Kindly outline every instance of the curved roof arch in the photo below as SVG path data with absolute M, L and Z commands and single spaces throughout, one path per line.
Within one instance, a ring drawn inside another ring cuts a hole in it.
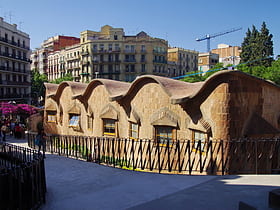
M 237 76 L 243 78 L 254 80 L 257 82 L 267 83 L 265 84 L 272 86 L 273 86 L 276 88 L 280 88 L 277 85 L 269 81 L 265 80 L 237 70 L 223 70 L 218 72 L 217 72 L 209 77 L 203 82 L 202 83 L 201 87 L 196 90 L 198 91 L 194 91 L 192 94 L 184 96 L 185 97 L 175 99 L 175 97 L 172 101 L 173 104 L 181 103 L 185 102 L 197 96 L 207 89 L 209 89 L 210 85 L 216 84 L 217 85 L 222 83 L 229 79 L 230 77 Z
M 57 86 L 56 90 L 55 90 L 54 86 L 50 85 L 50 83 L 46 84 L 48 85 L 45 84 L 46 87 L 52 88 L 52 92 L 51 93 L 46 96 L 48 97 L 52 97 L 56 99 L 58 99 L 64 89 L 65 88 L 69 86 L 73 94 L 73 96 L 77 95 L 84 91 L 88 84 L 76 82 L 68 81 L 64 81 Z
M 152 75 L 145 75 L 143 76 L 137 77 L 131 85 L 127 92 L 125 93 L 123 97 L 129 96 L 132 92 L 136 90 L 137 91 L 142 88 L 143 85 L 152 81 L 152 82 L 157 83 L 170 98 L 171 102 L 175 99 L 181 98 L 192 94 L 200 89 L 204 82 L 190 83 L 169 78 Z
M 89 83 L 84 91 L 77 94 L 73 97 L 82 97 L 86 99 L 88 99 L 93 89 L 100 85 L 104 85 L 105 88 L 109 95 L 111 101 L 113 100 L 117 100 L 118 98 L 123 96 L 123 94 L 127 91 L 130 86 L 130 84 L 125 82 L 116 81 L 107 79 L 94 79 Z

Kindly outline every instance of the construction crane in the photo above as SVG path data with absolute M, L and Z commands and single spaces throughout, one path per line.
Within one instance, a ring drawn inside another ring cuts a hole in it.
M 196 41 L 200 41 L 207 40 L 207 52 L 210 52 L 210 39 L 215 38 L 215 37 L 223 35 L 237 31 L 243 29 L 241 28 L 232 28 L 232 29 L 217 33 L 210 35 L 208 34 L 201 38 L 197 38 Z

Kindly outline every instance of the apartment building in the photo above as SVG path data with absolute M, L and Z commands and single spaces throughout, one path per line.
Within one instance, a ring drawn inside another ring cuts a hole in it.
M 28 34 L 17 29 L 17 24 L 10 24 L 4 21 L 4 19 L 0 16 L 0 101 L 14 101 L 20 103 L 31 103 L 31 92 L 30 69 L 30 39 Z
M 61 67 L 62 68 L 63 68 L 63 63 L 60 63 L 63 61 L 59 61 L 59 62 L 62 66 L 58 66 L 54 60 L 55 60 L 58 55 L 59 58 L 61 53 L 64 55 L 63 49 L 64 51 L 67 47 L 75 45 L 80 43 L 80 39 L 75 37 L 67 36 L 62 36 L 58 35 L 50 38 L 44 41 L 41 45 L 41 47 L 34 50 L 31 55 L 32 64 L 31 65 L 31 69 L 35 69 L 39 70 L 39 71 L 42 75 L 43 73 L 47 75 L 49 80 L 53 80 L 65 74 L 65 70 L 61 72 L 59 72 Z
M 197 71 L 198 65 L 198 56 L 199 52 L 185 49 L 176 47 L 172 48 L 168 48 L 168 76 L 170 77 L 174 77 L 184 75 L 188 72 L 195 71 Z
M 65 58 L 63 61 L 61 57 L 61 62 L 62 64 L 65 63 L 65 71 L 63 75 L 61 76 L 65 76 L 67 74 L 73 75 L 74 81 L 79 82 L 81 78 L 80 71 L 80 53 L 81 49 L 80 44 L 74 44 L 76 45 L 69 46 L 65 48 Z
M 104 78 L 131 82 L 138 76 L 144 74 L 151 74 L 164 76 L 168 76 L 167 67 L 167 51 L 168 45 L 166 40 L 151 37 L 144 32 L 143 31 L 133 36 L 126 36 L 124 30 L 121 28 L 114 28 L 108 25 L 104 25 L 99 32 L 86 30 L 80 33 L 81 45 L 81 82 L 87 82 L 94 78 Z
M 199 53 L 198 58 L 198 70 L 201 71 L 206 71 L 214 67 L 219 61 L 219 56 L 220 55 L 216 54 L 210 52 L 206 52 L 208 53 Z
M 36 69 L 38 70 L 40 74 L 42 74 L 46 73 L 48 66 L 48 53 L 47 49 L 42 48 L 38 48 L 33 51 L 32 52 L 30 58 L 32 62 L 31 63 L 31 70 Z
M 239 64 L 241 59 L 240 60 L 241 47 L 237 46 L 232 46 L 225 44 L 219 44 L 217 48 L 218 49 L 215 49 L 211 50 L 212 53 L 220 55 L 219 56 L 219 62 L 224 64 L 224 66 L 231 65 L 235 65 Z

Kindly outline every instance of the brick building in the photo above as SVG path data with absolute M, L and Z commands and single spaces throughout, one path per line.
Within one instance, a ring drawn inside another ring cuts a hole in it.
M 280 136 L 280 103 L 278 99 L 280 95 L 280 88 L 272 83 L 238 71 L 225 70 L 216 73 L 203 82 L 189 83 L 152 75 L 139 76 L 133 83 L 128 83 L 104 79 L 94 79 L 88 84 L 73 82 L 64 82 L 60 84 L 46 84 L 46 95 L 44 121 L 44 126 L 47 133 L 54 135 L 61 135 L 83 137 L 112 138 L 103 142 L 112 145 L 114 140 L 127 139 L 135 142 L 133 151 L 143 144 L 138 139 L 150 139 L 153 144 L 144 148 L 150 156 L 155 154 L 155 159 L 160 158 L 166 159 L 174 158 L 175 168 L 177 167 L 177 162 L 185 158 L 194 158 L 195 167 L 201 174 L 202 160 L 206 171 L 227 171 L 231 173 L 238 171 L 254 171 L 255 160 L 247 158 L 242 164 L 239 157 L 251 151 L 251 149 L 244 151 L 244 144 L 238 147 L 239 153 L 235 155 L 236 151 L 229 143 L 241 138 L 251 139 L 274 138 Z M 265 172 L 270 172 L 272 167 L 279 168 L 280 161 L 278 156 L 280 148 L 271 141 L 261 146 L 257 146 L 263 155 L 259 157 L 259 170 Z M 185 160 L 186 167 L 192 170 L 193 166 L 187 164 L 189 160 Z M 181 147 L 177 145 L 185 140 L 190 140 Z M 118 146 L 113 151 L 119 151 L 122 146 Z M 184 152 L 177 153 L 175 152 L 185 148 Z M 264 155 L 269 151 L 271 152 L 271 156 Z M 190 156 L 178 156 L 178 154 L 185 154 Z M 216 146 L 212 144 L 219 141 Z M 268 158 L 273 156 L 273 161 Z M 135 153 L 131 154 L 136 158 Z

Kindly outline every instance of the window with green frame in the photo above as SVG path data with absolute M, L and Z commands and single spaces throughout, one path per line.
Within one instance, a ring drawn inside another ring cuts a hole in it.
M 199 151 L 204 152 L 206 141 L 208 137 L 207 138 L 207 133 L 202 132 L 197 130 L 193 130 L 192 132 L 192 136 L 194 144 L 193 151 Z M 199 145 L 199 142 L 201 142 L 201 150 L 198 145 Z
M 174 138 L 175 140 L 175 135 L 176 129 L 174 127 L 168 126 L 155 126 L 156 138 L 157 144 L 158 142 L 160 146 L 172 146 L 173 142 Z
M 80 115 L 74 114 L 69 114 L 69 127 L 79 127 Z
M 57 115 L 56 111 L 47 111 L 47 122 L 56 122 L 56 115 Z
M 107 135 L 114 136 L 116 135 L 116 129 L 115 120 L 113 119 L 103 119 L 103 135 Z
M 129 138 L 132 139 L 137 140 L 139 136 L 139 125 L 136 123 L 130 122 L 129 133 Z

